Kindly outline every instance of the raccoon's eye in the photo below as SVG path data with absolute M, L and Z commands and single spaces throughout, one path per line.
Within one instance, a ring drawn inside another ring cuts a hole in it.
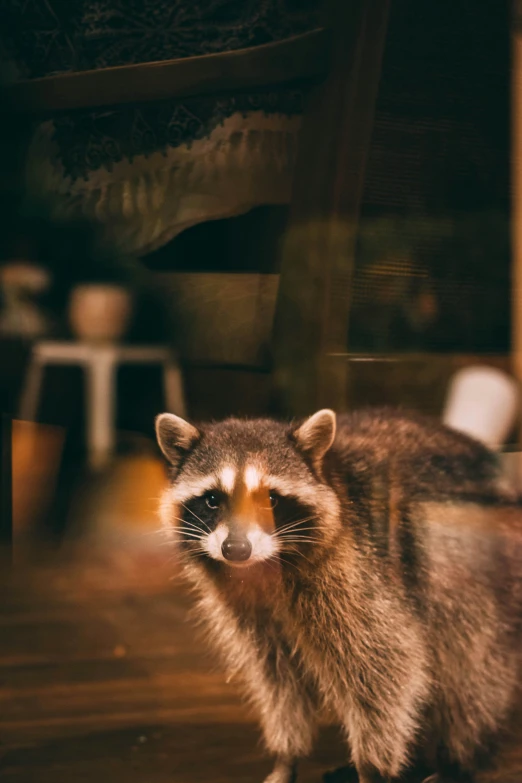
M 276 507 L 277 506 L 279 501 L 279 497 L 277 493 L 273 491 L 270 491 L 269 498 L 270 504 L 272 509 Z
M 221 504 L 221 497 L 216 493 L 210 492 L 205 495 L 205 500 L 206 504 L 209 508 L 214 510 L 219 508 Z

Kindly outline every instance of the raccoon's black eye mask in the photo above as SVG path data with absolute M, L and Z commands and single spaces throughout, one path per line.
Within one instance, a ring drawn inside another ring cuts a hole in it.
M 224 493 L 215 490 L 190 499 L 183 504 L 183 511 L 182 515 L 183 524 L 194 531 L 198 531 L 203 535 L 212 531 L 218 523 L 225 510 L 227 498 Z
M 184 523 L 193 530 L 198 530 L 203 535 L 212 531 L 216 526 L 226 515 L 229 508 L 229 498 L 224 492 L 217 490 L 211 490 L 197 497 L 192 498 L 184 503 L 182 518 Z M 276 530 L 291 525 L 297 532 L 299 525 L 304 524 L 309 526 L 316 517 L 316 511 L 308 505 L 304 504 L 296 497 L 283 495 L 272 490 L 269 496 Z
M 273 510 L 275 526 L 277 531 L 283 527 L 295 524 L 296 532 L 299 526 L 305 523 L 308 527 L 317 517 L 317 511 L 308 505 L 303 503 L 296 497 L 274 493 L 277 502 L 272 506 Z

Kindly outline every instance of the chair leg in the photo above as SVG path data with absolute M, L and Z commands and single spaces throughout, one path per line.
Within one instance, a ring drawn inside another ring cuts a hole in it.
M 102 468 L 114 454 L 116 442 L 115 429 L 115 365 L 113 357 L 100 352 L 87 368 L 87 441 L 88 461 L 91 468 L 95 470 Z
M 31 358 L 25 381 L 20 403 L 20 418 L 25 421 L 35 421 L 37 417 L 43 380 L 44 366 L 39 359 Z

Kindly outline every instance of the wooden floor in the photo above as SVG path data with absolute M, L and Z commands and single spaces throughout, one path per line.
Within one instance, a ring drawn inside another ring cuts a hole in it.
M 124 556 L 66 557 L 64 561 L 28 569 L 17 565 L 10 576 L 3 569 L 0 609 L 0 780 L 4 783 L 206 783 L 261 783 L 270 766 L 259 745 L 259 734 L 254 721 L 240 703 L 233 684 L 228 684 L 196 637 L 187 618 L 188 599 L 178 581 L 169 579 L 174 567 L 159 560 L 153 552 Z M 334 731 L 325 729 L 313 758 L 301 767 L 300 783 L 319 783 L 325 771 L 343 763 L 343 751 Z M 494 779 L 500 783 L 522 783 L 522 768 L 513 765 L 510 773 Z
M 187 599 L 178 582 L 170 582 L 168 569 L 161 570 L 154 555 L 128 557 L 124 565 L 110 558 L 55 564 L 28 570 L 17 565 L 9 579 L 4 572 L 0 605 L 0 781 L 12 783 L 115 783 L 120 780 L 129 783 L 249 783 L 262 780 L 270 768 L 259 744 L 259 733 L 251 716 L 242 706 L 232 684 L 228 685 L 211 658 L 201 647 L 187 619 Z M 321 772 L 343 761 L 342 749 L 333 732 L 326 732 L 314 757 L 302 770 L 302 783 L 321 781 Z

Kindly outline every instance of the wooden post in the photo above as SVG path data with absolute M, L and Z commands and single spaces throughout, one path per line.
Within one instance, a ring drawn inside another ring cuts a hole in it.
M 516 0 L 514 4 L 514 15 L 512 33 L 512 92 L 511 105 L 512 127 L 512 154 L 511 158 L 512 184 L 512 210 L 511 219 L 512 241 L 512 280 L 511 284 L 512 298 L 512 371 L 517 380 L 522 384 L 522 4 L 521 0 Z M 519 434 L 519 443 L 522 443 L 522 428 Z
M 314 90 L 304 118 L 295 176 L 289 224 L 283 248 L 280 283 L 274 328 L 274 381 L 279 411 L 285 414 L 304 415 L 325 404 L 342 411 L 347 405 L 346 379 L 348 364 L 346 359 L 350 292 L 360 206 L 364 185 L 366 161 L 372 129 L 387 26 L 389 0 L 332 0 L 328 5 L 328 25 L 332 34 L 330 72 L 325 82 Z

